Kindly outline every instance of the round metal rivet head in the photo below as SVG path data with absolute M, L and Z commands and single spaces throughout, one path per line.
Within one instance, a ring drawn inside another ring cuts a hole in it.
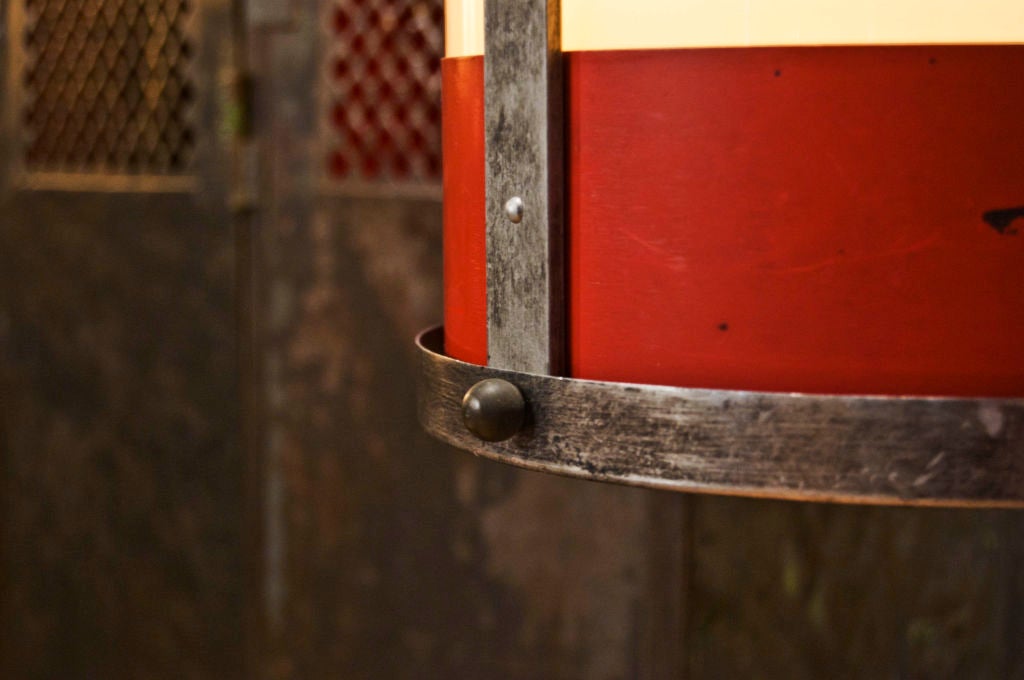
M 469 431 L 482 440 L 490 442 L 503 441 L 512 437 L 521 429 L 525 418 L 525 401 L 519 389 L 509 381 L 492 378 L 480 381 L 471 387 L 464 396 L 462 403 L 463 422 Z
M 524 204 L 521 198 L 516 196 L 508 200 L 505 205 L 505 211 L 508 218 L 511 222 L 517 224 L 521 222 L 524 211 Z

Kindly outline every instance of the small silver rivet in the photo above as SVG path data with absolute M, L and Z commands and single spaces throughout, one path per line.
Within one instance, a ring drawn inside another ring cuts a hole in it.
M 505 205 L 505 212 L 509 220 L 513 223 L 517 224 L 521 222 L 524 210 L 524 204 L 521 198 L 516 196 L 508 200 Z

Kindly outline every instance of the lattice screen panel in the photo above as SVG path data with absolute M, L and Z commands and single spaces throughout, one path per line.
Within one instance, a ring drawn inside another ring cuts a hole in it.
M 195 142 L 190 113 L 195 94 L 190 72 L 192 45 L 185 31 L 191 0 L 25 0 L 24 122 L 27 134 L 24 161 L 28 171 L 147 174 L 180 174 L 188 170 Z
M 436 183 L 440 178 L 440 84 L 439 61 L 443 53 L 443 8 L 441 0 L 335 0 L 329 17 L 332 41 L 328 64 L 330 150 L 326 160 L 329 175 L 336 180 L 362 182 Z

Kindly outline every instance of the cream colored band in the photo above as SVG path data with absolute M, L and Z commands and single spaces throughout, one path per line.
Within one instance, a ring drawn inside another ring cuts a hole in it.
M 1024 0 L 562 0 L 564 51 L 734 46 L 857 44 L 913 44 L 1024 43 Z M 446 0 L 446 56 L 469 56 L 483 53 L 483 0 Z

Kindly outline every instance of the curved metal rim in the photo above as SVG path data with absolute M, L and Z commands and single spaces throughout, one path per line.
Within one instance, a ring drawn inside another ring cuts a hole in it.
M 1024 399 L 940 398 L 793 394 L 683 388 L 585 380 L 513 372 L 465 363 L 443 355 L 443 328 L 437 327 L 420 333 L 419 416 L 426 430 L 448 444 L 500 462 L 568 476 L 678 491 L 852 503 L 993 507 L 1024 507 Z M 496 377 L 512 382 L 523 392 L 528 408 L 525 428 L 508 441 L 491 443 L 478 440 L 462 424 L 461 398 L 479 380 Z

